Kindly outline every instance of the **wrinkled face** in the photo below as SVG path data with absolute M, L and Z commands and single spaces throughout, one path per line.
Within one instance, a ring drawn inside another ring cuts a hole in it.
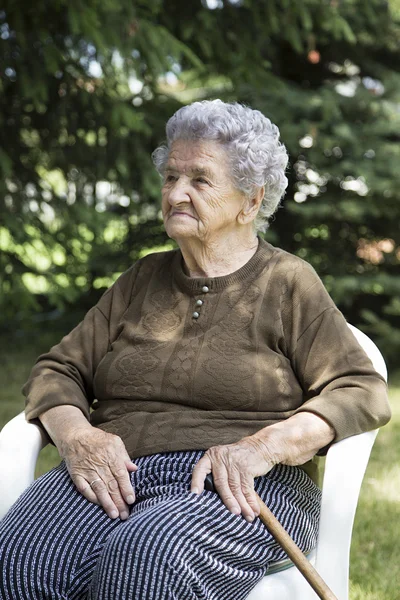
M 168 161 L 165 171 L 162 192 L 162 212 L 167 235 L 177 241 L 192 238 L 207 242 L 234 231 L 240 227 L 237 218 L 246 201 L 245 195 L 233 186 L 226 153 L 223 147 L 215 141 L 202 140 L 198 141 L 178 140 L 172 144 Z

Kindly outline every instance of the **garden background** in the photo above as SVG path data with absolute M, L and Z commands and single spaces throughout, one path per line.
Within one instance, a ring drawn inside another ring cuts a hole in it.
M 367 474 L 356 520 L 351 563 L 351 600 L 396 600 L 400 578 L 400 378 L 396 374 L 400 345 L 400 144 L 400 0 L 180 0 L 70 0 L 40 1 L 4 0 L 0 9 L 0 332 L 1 352 L 0 427 L 23 407 L 20 389 L 36 356 L 69 330 L 112 282 L 139 257 L 156 249 L 174 247 L 163 231 L 160 215 L 160 180 L 151 163 L 150 153 L 164 138 L 165 122 L 179 106 L 197 99 L 217 98 L 242 102 L 262 111 L 278 125 L 290 155 L 289 189 L 266 235 L 267 240 L 311 262 L 348 321 L 363 330 L 379 345 L 388 365 L 394 420 L 379 434 Z M 55 449 L 48 448 L 40 464 L 41 471 L 56 463 Z

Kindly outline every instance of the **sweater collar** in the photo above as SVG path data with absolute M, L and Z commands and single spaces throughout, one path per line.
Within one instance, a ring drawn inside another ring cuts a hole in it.
M 183 291 L 193 294 L 199 294 L 202 290 L 202 288 L 207 287 L 210 293 L 215 293 L 220 292 L 233 284 L 243 283 L 250 278 L 258 275 L 264 267 L 267 260 L 272 256 L 273 250 L 272 246 L 259 237 L 259 242 L 258 247 L 255 253 L 246 264 L 236 271 L 227 275 L 219 277 L 191 277 L 186 274 L 183 269 L 183 257 L 179 249 L 175 254 L 173 267 L 174 277 L 178 285 Z

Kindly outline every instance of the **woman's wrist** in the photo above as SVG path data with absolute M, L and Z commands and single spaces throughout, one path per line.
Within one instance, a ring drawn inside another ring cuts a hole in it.
M 79 431 L 84 431 L 91 430 L 92 426 L 86 418 L 80 409 L 72 405 L 62 405 L 50 409 L 40 415 L 39 418 L 52 440 L 59 450 L 62 444 L 67 444 L 71 438 L 76 436 Z
M 312 413 L 306 412 L 299 412 L 286 420 L 266 427 L 255 434 L 251 437 L 259 446 L 262 453 L 266 460 L 273 460 L 274 464 L 298 465 L 303 464 L 312 458 L 318 451 L 331 443 L 335 437 L 335 431 L 331 425 L 322 418 Z

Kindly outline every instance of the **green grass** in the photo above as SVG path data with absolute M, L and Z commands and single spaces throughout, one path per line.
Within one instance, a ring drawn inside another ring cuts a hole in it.
M 4 337 L 0 337 L 0 379 L 2 383 L 0 387 L 0 428 L 13 417 L 24 409 L 24 398 L 20 389 L 27 379 L 31 369 L 38 355 L 46 351 L 60 339 L 60 334 L 55 334 L 49 326 L 50 331 L 40 332 L 33 332 L 21 338 L 17 337 L 11 341 Z M 56 448 L 49 444 L 40 454 L 36 471 L 37 476 L 41 475 L 59 463 L 60 459 Z
M 350 580 L 350 600 L 399 600 L 400 564 L 400 386 L 399 378 L 390 387 L 390 398 L 393 411 L 392 421 L 379 433 L 371 457 L 363 484 L 354 526 L 351 557 Z M 0 345 L 1 384 L 0 391 L 0 428 L 9 420 L 23 409 L 23 399 L 20 390 L 37 355 L 47 349 L 59 337 L 51 332 L 41 332 L 36 335 L 31 333 L 28 340 L 22 337 L 13 342 L 9 343 L 3 338 Z M 55 447 L 47 446 L 41 453 L 37 469 L 38 475 L 48 470 L 57 464 L 59 460 Z

